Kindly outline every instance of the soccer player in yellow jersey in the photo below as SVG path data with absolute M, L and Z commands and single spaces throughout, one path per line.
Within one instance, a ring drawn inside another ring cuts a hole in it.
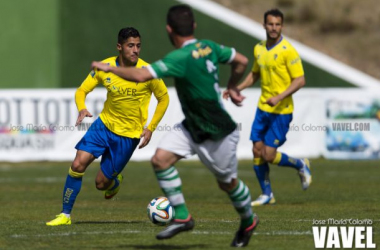
M 259 42 L 254 48 L 254 64 L 251 72 L 246 78 L 237 88 L 242 90 L 252 85 L 261 77 L 261 94 L 251 132 L 250 138 L 253 142 L 254 168 L 263 193 L 250 205 L 255 206 L 275 203 L 275 199 L 273 195 L 269 178 L 269 167 L 268 163 L 295 168 L 298 172 L 301 179 L 302 186 L 305 191 L 311 183 L 310 165 L 308 159 L 298 159 L 290 157 L 286 154 L 277 151 L 277 148 L 281 146 L 286 140 L 286 135 L 292 120 L 293 106 L 292 94 L 297 91 L 305 85 L 305 78 L 301 60 L 297 52 L 289 42 L 281 35 L 284 19 L 283 14 L 277 9 L 268 10 L 264 15 L 264 27 L 266 31 L 267 40 Z M 224 98 L 228 98 L 228 92 L 224 91 Z
M 105 198 L 109 199 L 118 193 L 123 178 L 121 173 L 142 138 L 144 138 L 138 148 L 144 148 L 149 142 L 153 132 L 162 118 L 169 104 L 169 98 L 165 84 L 161 79 L 154 79 L 143 82 L 132 82 L 121 78 L 112 73 L 106 73 L 102 71 L 92 70 L 75 94 L 75 100 L 79 113 L 76 125 L 80 124 L 85 117 L 93 117 L 84 104 L 86 95 L 90 92 L 101 82 L 107 90 L 107 97 L 102 112 L 76 146 L 77 152 L 76 156 L 70 167 L 63 192 L 63 209 L 56 219 L 46 223 L 50 226 L 67 225 L 71 224 L 70 214 L 77 196 L 81 188 L 82 178 L 87 167 L 98 157 L 102 156 L 100 169 L 96 177 L 96 189 L 105 191 Z M 140 34 L 136 29 L 130 27 L 119 30 L 117 49 L 120 55 L 111 57 L 102 61 L 110 66 L 143 68 L 150 65 L 139 58 L 141 43 Z M 158 101 L 154 115 L 149 125 L 144 128 L 148 115 L 148 108 L 152 92 Z

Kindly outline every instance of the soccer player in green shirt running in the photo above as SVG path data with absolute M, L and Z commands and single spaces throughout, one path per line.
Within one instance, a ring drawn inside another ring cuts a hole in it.
M 194 36 L 194 30 L 196 26 L 191 8 L 186 5 L 178 5 L 170 8 L 167 17 L 167 24 L 166 28 L 170 39 L 176 49 L 160 60 L 143 69 L 133 68 L 118 68 L 97 62 L 93 62 L 93 67 L 106 72 L 111 72 L 125 79 L 140 82 L 146 81 L 153 78 L 170 77 L 175 77 L 175 85 L 185 118 L 183 122 L 175 127 L 171 132 L 167 133 L 161 141 L 156 152 L 151 161 L 160 186 L 175 210 L 175 219 L 170 225 L 157 235 L 157 239 L 168 239 L 181 232 L 193 229 L 194 221 L 187 208 L 182 191 L 181 179 L 174 165 L 180 159 L 197 154 L 202 162 L 215 176 L 220 188 L 228 194 L 234 207 L 239 214 L 241 219 L 240 226 L 231 245 L 235 247 L 242 247 L 247 245 L 252 234 L 258 223 L 258 217 L 253 213 L 250 205 L 251 199 L 249 188 L 237 177 L 237 167 L 238 163 L 236 152 L 239 135 L 235 123 L 223 107 L 219 85 L 219 63 L 227 63 L 231 65 L 231 75 L 228 82 L 229 95 L 234 104 L 240 106 L 244 98 L 236 88 L 237 83 L 244 73 L 248 62 L 246 57 L 237 52 L 233 48 L 225 47 L 209 40 L 197 40 Z

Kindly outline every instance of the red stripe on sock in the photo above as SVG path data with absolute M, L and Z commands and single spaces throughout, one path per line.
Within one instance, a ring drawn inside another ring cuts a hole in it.
M 257 217 L 255 216 L 253 220 L 253 221 L 252 225 L 245 229 L 245 231 L 249 231 L 253 229 L 255 226 L 256 228 L 257 222 Z
M 174 221 L 182 223 L 185 223 L 191 220 L 191 215 L 189 214 L 188 218 L 184 219 L 174 219 Z

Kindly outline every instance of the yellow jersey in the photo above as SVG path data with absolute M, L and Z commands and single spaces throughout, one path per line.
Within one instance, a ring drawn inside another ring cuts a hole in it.
M 131 82 L 119 77 L 113 73 L 100 71 L 94 69 L 90 73 L 81 85 L 79 89 L 83 90 L 86 94 L 90 92 L 101 82 L 107 90 L 107 98 L 104 104 L 104 108 L 100 114 L 100 118 L 108 129 L 118 135 L 133 138 L 140 138 L 143 129 L 148 117 L 148 109 L 152 92 L 157 99 L 167 94 L 167 89 L 164 83 L 161 79 L 153 79 L 146 82 Z M 102 61 L 112 66 L 118 66 L 117 57 L 111 57 Z M 140 68 L 150 65 L 141 59 L 139 59 L 135 67 Z M 158 124 L 150 124 L 148 127 L 152 132 Z M 81 102 L 77 102 L 79 111 L 87 107 L 78 105 Z M 159 119 L 160 120 L 165 112 L 166 108 Z
M 292 96 L 288 96 L 281 101 L 276 106 L 272 107 L 266 103 L 267 99 L 275 96 L 285 91 L 290 86 L 292 79 L 303 76 L 304 74 L 302 62 L 297 52 L 293 47 L 283 36 L 280 41 L 270 48 L 267 48 L 266 41 L 262 41 L 254 47 L 254 58 L 255 60 L 253 65 L 252 72 L 260 74 L 261 82 L 261 94 L 258 106 L 261 110 L 269 113 L 282 114 L 289 114 L 293 112 L 293 103 Z

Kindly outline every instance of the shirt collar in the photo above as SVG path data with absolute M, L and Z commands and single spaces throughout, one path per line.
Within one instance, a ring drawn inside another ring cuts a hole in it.
M 283 36 L 281 36 L 280 40 L 276 43 L 273 45 L 269 47 L 268 46 L 266 42 L 266 47 L 268 51 L 275 47 L 276 46 L 280 43 L 282 42 L 283 38 Z
M 183 43 L 181 47 L 182 48 L 190 44 L 197 42 L 197 39 L 193 38 L 193 39 L 188 40 Z
M 119 60 L 119 56 L 117 56 L 115 60 L 116 67 L 120 67 Z M 137 67 L 140 61 L 140 58 L 138 58 L 138 60 L 134 66 L 135 67 Z

